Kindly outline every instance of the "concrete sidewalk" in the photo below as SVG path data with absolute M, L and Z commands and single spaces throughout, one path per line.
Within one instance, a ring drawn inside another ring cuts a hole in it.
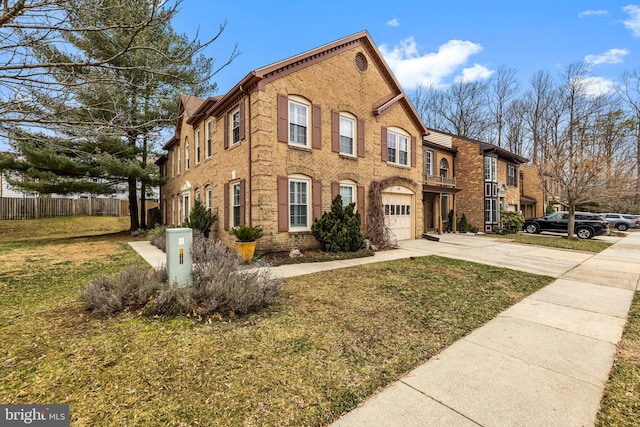
M 289 265 L 271 268 L 272 274 L 279 277 L 289 277 L 363 264 L 418 256 L 437 255 L 552 276 L 555 281 L 502 313 L 482 327 L 452 345 L 335 422 L 333 426 L 586 426 L 594 424 L 601 397 L 640 277 L 640 233 L 630 233 L 626 238 L 612 239 L 616 244 L 598 254 L 586 253 L 516 244 L 484 236 L 450 234 L 440 235 L 440 242 L 417 240 L 401 242 L 399 249 L 377 253 L 372 257 L 330 262 Z M 164 264 L 164 253 L 146 242 L 132 242 L 132 246 L 154 267 Z
M 586 258 L 560 275 L 556 281 L 508 309 L 482 327 L 469 334 L 335 422 L 335 426 L 593 426 L 598 411 L 601 397 L 613 363 L 617 344 L 620 340 L 632 299 L 640 278 L 640 233 L 631 233 L 603 252 Z M 455 254 L 456 258 L 491 261 L 492 256 L 511 249 L 500 246 L 477 252 L 465 249 Z M 576 260 L 567 251 L 561 259 L 551 255 L 550 273 L 559 271 Z M 534 255 L 544 257 L 552 252 L 532 250 Z M 523 259 L 511 259 L 518 266 Z

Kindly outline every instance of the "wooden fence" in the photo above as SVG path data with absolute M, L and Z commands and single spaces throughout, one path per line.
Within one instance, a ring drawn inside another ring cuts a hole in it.
M 50 217 L 79 215 L 94 216 L 121 216 L 121 201 L 116 199 L 96 198 L 66 199 L 64 198 L 0 198 L 0 220 L 13 219 L 32 219 Z
M 125 200 L 121 200 L 108 198 L 81 198 L 77 199 L 55 198 L 0 198 L 0 220 L 15 219 L 31 219 L 62 216 L 129 216 L 129 202 Z M 145 207 L 147 211 L 152 209 L 158 207 L 158 203 L 147 199 Z M 140 201 L 138 201 L 138 207 L 140 210 Z

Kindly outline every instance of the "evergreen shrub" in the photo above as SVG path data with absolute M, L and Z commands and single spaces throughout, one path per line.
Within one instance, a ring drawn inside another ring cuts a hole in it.
M 208 238 L 211 230 L 211 226 L 217 221 L 217 214 L 211 212 L 211 210 L 204 207 L 200 200 L 196 200 L 194 206 L 191 211 L 188 218 L 183 222 L 183 227 L 188 227 L 201 232 Z
M 315 220 L 311 230 L 314 236 L 321 244 L 324 250 L 335 253 L 342 252 L 354 252 L 360 249 L 364 242 L 364 236 L 361 230 L 361 218 L 359 213 L 354 211 L 355 207 L 354 203 L 344 206 L 340 195 L 338 194 L 332 202 L 331 210 L 328 212 L 324 212 L 321 218 Z

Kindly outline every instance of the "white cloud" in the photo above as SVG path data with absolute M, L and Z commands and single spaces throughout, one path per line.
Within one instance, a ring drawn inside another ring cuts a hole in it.
M 587 16 L 604 16 L 608 15 L 608 11 L 604 10 L 585 10 L 587 11 L 583 11 L 578 14 L 579 18 L 583 18 Z
M 616 85 L 614 81 L 601 77 L 587 77 L 581 80 L 581 84 L 582 88 L 588 96 L 598 96 L 606 94 L 611 92 L 614 90 Z
M 398 20 L 399 19 L 394 18 L 394 19 L 387 21 L 387 25 L 394 27 L 398 27 L 400 24 Z
M 401 41 L 400 46 L 387 47 L 386 43 L 379 46 L 380 51 L 392 70 L 394 74 L 404 88 L 413 88 L 420 84 L 441 87 L 445 85 L 445 80 L 468 62 L 470 56 L 479 53 L 482 49 L 482 45 L 468 41 L 451 40 L 440 46 L 437 52 L 420 54 L 413 36 Z
M 485 80 L 489 78 L 494 72 L 486 67 L 475 63 L 473 67 L 466 68 L 462 70 L 462 74 L 455 79 L 456 82 L 471 82 L 481 80 Z
M 624 25 L 627 29 L 631 30 L 633 36 L 640 39 L 640 8 L 636 5 L 629 5 L 624 7 L 623 6 L 623 10 L 629 14 L 629 19 L 622 21 Z
M 619 49 L 615 48 L 611 49 L 600 55 L 588 55 L 584 58 L 586 62 L 594 65 L 603 64 L 617 64 L 623 62 L 623 57 L 631 53 L 626 49 Z

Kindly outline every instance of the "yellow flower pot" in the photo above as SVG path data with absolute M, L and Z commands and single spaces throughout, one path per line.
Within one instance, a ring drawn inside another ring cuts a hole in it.
M 235 242 L 236 250 L 239 256 L 247 262 L 252 262 L 253 257 L 255 252 L 256 242 Z

